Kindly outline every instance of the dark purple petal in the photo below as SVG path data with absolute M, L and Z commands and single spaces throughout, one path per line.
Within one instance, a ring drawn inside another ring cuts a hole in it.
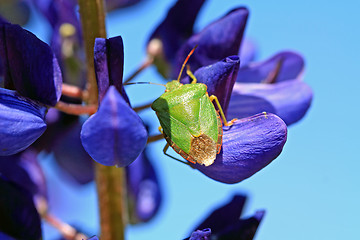
M 54 106 L 60 98 L 61 94 L 62 81 L 61 72 L 56 58 L 48 45 L 40 40 L 33 34 L 23 29 L 19 25 L 3 24 L 0 27 L 0 56 L 3 60 L 2 64 L 4 64 L 5 70 L 5 76 L 4 83 L 6 88 L 16 90 L 22 95 L 47 105 Z
M 20 153 L 13 155 L 0 157 L 0 174 L 1 174 L 14 183 L 15 183 L 29 191 L 32 195 L 34 199 L 35 205 L 39 207 L 42 210 L 46 210 L 46 208 L 43 204 L 47 199 L 47 190 L 45 177 L 41 167 L 37 160 L 37 154 L 29 148 L 24 151 Z
M 144 149 L 147 141 L 147 132 L 143 123 L 139 117 L 129 106 L 114 86 L 110 86 L 98 110 L 98 112 L 91 116 L 83 125 L 81 133 L 81 140 L 84 148 L 94 160 L 104 165 L 109 166 L 115 165 L 119 167 L 123 167 L 128 165 L 134 161 Z
M 313 93 L 310 87 L 305 83 L 299 80 L 290 80 L 273 84 L 256 84 L 236 83 L 233 92 L 230 103 L 229 117 L 247 117 L 253 114 L 255 109 L 259 112 L 265 111 L 273 113 L 282 118 L 287 125 L 289 125 L 298 121 L 303 117 L 311 105 Z M 259 99 L 263 104 L 253 104 L 248 108 L 249 112 L 245 112 L 244 105 L 246 103 L 241 100 L 252 97 Z M 271 107 L 270 107 L 264 103 L 269 103 Z
M 224 126 L 222 149 L 215 161 L 212 165 L 206 167 L 199 164 L 193 164 L 191 165 L 209 177 L 215 180 L 226 183 L 237 183 L 251 176 L 266 166 L 280 154 L 287 138 L 287 129 L 286 125 L 277 115 L 263 113 L 251 117 L 238 120 L 228 129 Z
M 277 54 L 265 61 L 251 64 L 247 66 L 240 68 L 237 81 L 245 83 L 262 83 L 269 82 L 267 83 L 276 82 L 280 82 L 284 81 L 298 78 L 301 74 L 304 68 L 304 59 L 299 53 L 287 51 L 285 51 Z M 271 77 L 275 75 L 275 79 Z M 279 70 L 276 68 L 280 67 Z
M 211 238 L 211 229 L 209 228 L 208 228 L 201 230 L 197 230 L 192 233 L 189 239 L 190 240 L 210 240 Z
M 123 78 L 123 68 L 124 60 L 123 41 L 121 36 L 112 38 L 106 39 L 102 38 L 98 38 L 95 40 L 94 55 L 95 70 L 97 79 L 99 94 L 100 103 L 108 89 L 110 85 L 114 85 L 128 103 L 128 98 L 124 90 L 122 82 Z
M 3 240 L 17 240 L 15 238 L 11 237 L 10 236 L 5 234 L 6 233 L 0 232 L 0 239 Z
M 132 224 L 140 222 L 146 222 L 150 220 L 157 213 L 162 201 L 162 197 L 158 179 L 155 170 L 147 156 L 144 150 L 137 159 L 130 165 L 126 167 L 127 187 L 128 195 L 128 199 L 130 214 L 130 221 Z
M 80 122 L 75 122 L 77 123 L 72 124 L 66 132 L 58 137 L 53 146 L 52 149 L 56 161 L 62 169 L 66 171 L 75 181 L 81 184 L 85 184 L 90 182 L 90 181 L 94 180 L 94 162 L 84 149 L 81 142 L 80 138 L 81 126 Z
M 175 57 L 176 53 L 179 49 L 182 44 L 193 34 L 193 26 L 198 13 L 200 10 L 205 0 L 195 0 L 191 1 L 185 0 L 178 0 L 174 6 L 169 10 L 167 16 L 156 29 L 152 34 L 148 42 L 148 54 L 155 57 L 155 64 L 158 68 L 159 72 L 164 75 L 162 76 L 168 77 L 168 69 L 162 70 L 165 67 L 160 65 L 164 62 L 172 63 Z M 159 58 L 163 58 L 160 62 Z M 157 49 L 160 48 L 160 51 Z
M 194 74 L 197 79 L 197 82 L 206 84 L 208 88 L 207 89 L 209 96 L 214 95 L 217 97 L 224 112 L 226 114 L 232 92 L 233 86 L 236 80 L 239 67 L 239 56 L 230 56 L 212 65 L 200 68 Z M 183 83 L 190 83 L 191 79 L 189 77 L 180 81 Z
M 77 22 L 79 22 L 76 13 L 77 0 L 31 0 L 34 4 L 47 19 L 54 29 L 57 25 L 64 23 L 69 23 L 73 24 Z M 76 24 L 79 25 L 79 23 Z
M 256 44 L 252 41 L 246 38 L 242 41 L 239 51 L 240 61 L 240 67 L 246 66 L 247 65 L 255 59 L 257 52 L 257 48 Z
M 216 239 L 223 240 L 242 239 L 240 240 L 252 240 L 254 237 L 258 227 L 265 213 L 266 212 L 262 210 L 255 212 L 254 216 L 244 219 L 239 219 L 226 227 L 222 229 L 218 232 L 214 233 L 214 237 L 215 235 Z
M 0 174 L 0 211 L 1 215 L 0 220 L 0 231 L 17 239 L 35 239 L 33 240 L 41 239 L 41 224 L 39 215 L 36 209 L 31 195 L 28 191 L 21 187 L 7 180 L 4 176 Z
M 244 205 L 246 200 L 246 196 L 240 195 L 235 195 L 231 201 L 223 206 L 215 210 L 205 218 L 205 220 L 198 226 L 194 229 L 198 229 L 211 228 L 212 232 L 216 233 L 226 228 L 226 227 L 231 225 L 239 219 L 242 213 Z
M 186 57 L 189 53 L 196 45 L 198 46 L 195 52 L 190 59 L 188 63 L 190 65 L 192 72 L 203 66 L 207 66 L 227 57 L 233 55 L 237 55 L 239 50 L 249 11 L 242 7 L 233 10 L 223 17 L 205 28 L 204 30 L 199 33 L 194 35 L 184 44 L 182 46 L 177 53 L 171 77 L 175 80 Z
M 46 127 L 44 120 L 46 108 L 30 100 L 20 96 L 14 91 L 0 88 L 0 156 L 12 155 L 25 149 L 33 143 L 45 131 Z

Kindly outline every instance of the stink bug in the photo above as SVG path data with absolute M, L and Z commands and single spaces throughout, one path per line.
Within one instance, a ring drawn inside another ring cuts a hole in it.
M 196 48 L 194 48 L 188 55 L 183 64 L 177 80 L 172 81 L 167 83 L 165 93 L 153 102 L 151 107 L 155 111 L 160 123 L 164 137 L 167 143 L 164 149 L 164 154 L 174 158 L 166 153 L 169 146 L 170 146 L 185 159 L 192 163 L 202 164 L 208 166 L 213 163 L 221 149 L 223 132 L 222 128 L 222 124 L 219 113 L 223 119 L 224 125 L 228 126 L 232 125 L 236 118 L 229 122 L 226 121 L 223 111 L 216 96 L 209 96 L 207 92 L 207 86 L 201 83 L 197 83 L 195 77 L 188 68 L 187 73 L 192 79 L 191 84 L 180 84 L 180 77 L 185 66 L 189 58 Z M 214 99 L 219 111 L 216 111 L 215 107 L 212 102 Z

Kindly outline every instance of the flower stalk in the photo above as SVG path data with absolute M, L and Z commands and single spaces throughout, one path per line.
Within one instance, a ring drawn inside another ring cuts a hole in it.
M 100 238 L 103 240 L 123 240 L 127 215 L 125 200 L 126 200 L 125 173 L 123 168 L 111 167 L 106 166 L 96 163 L 95 172 L 96 170 L 96 178 L 100 217 L 101 234 Z M 103 0 L 79 0 L 80 11 L 83 33 L 85 44 L 87 68 L 87 77 L 88 81 L 87 85 L 88 97 L 88 104 L 98 104 L 98 92 L 95 74 L 94 63 L 94 48 L 95 38 L 106 38 L 105 17 L 104 4 Z

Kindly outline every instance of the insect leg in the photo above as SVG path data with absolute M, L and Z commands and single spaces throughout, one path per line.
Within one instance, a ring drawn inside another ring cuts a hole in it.
M 227 121 L 221 106 L 219 102 L 217 97 L 214 95 L 212 95 L 209 97 L 211 101 L 215 100 L 215 102 L 219 110 L 221 116 L 224 122 L 225 127 L 226 126 L 230 126 L 234 124 L 233 123 L 237 120 L 236 118 L 231 120 L 232 121 Z
M 190 67 L 191 66 L 187 65 L 187 69 L 186 72 L 187 74 L 192 80 L 191 84 L 195 84 L 197 81 L 196 77 L 194 76 L 190 69 Z
M 163 150 L 164 155 L 165 155 L 173 159 L 189 166 L 192 167 L 189 163 L 182 160 L 176 158 L 167 153 L 167 151 L 170 145 L 167 143 L 166 144 Z

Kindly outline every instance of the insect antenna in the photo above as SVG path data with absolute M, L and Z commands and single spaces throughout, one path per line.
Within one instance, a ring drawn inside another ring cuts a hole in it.
M 180 78 L 182 74 L 184 68 L 190 57 L 193 53 L 197 47 L 199 45 L 196 45 L 189 53 L 186 58 L 183 64 L 177 79 L 178 82 L 180 82 Z
M 165 87 L 166 87 L 166 85 L 158 83 L 148 82 L 134 82 L 130 83 L 124 83 L 124 85 L 129 85 L 140 84 L 144 84 L 159 85 Z

